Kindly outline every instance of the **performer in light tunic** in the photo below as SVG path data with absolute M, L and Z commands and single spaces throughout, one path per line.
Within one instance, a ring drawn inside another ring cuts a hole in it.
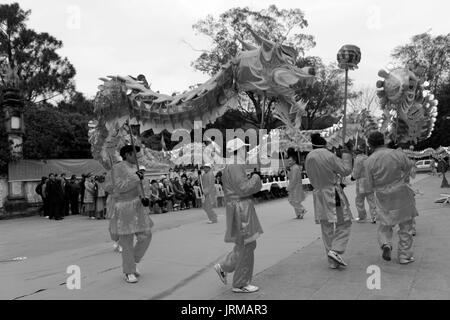
M 151 228 L 153 224 L 149 216 L 149 212 L 143 205 L 140 198 L 140 182 L 143 178 L 142 171 L 136 171 L 136 166 L 133 154 L 133 147 L 128 145 L 124 147 L 120 150 L 120 154 L 124 161 L 118 163 L 113 166 L 111 171 L 106 177 L 104 184 L 105 191 L 113 195 L 109 203 L 111 212 L 110 227 L 110 233 L 113 238 L 118 238 L 122 251 L 122 265 L 125 276 L 125 280 L 129 283 L 136 283 L 140 275 L 136 265 L 140 262 L 149 246 L 152 238 Z M 140 151 L 140 147 L 135 147 L 136 152 Z M 134 237 L 136 237 L 136 243 L 134 246 Z
M 289 184 L 287 190 L 289 194 L 288 201 L 294 208 L 297 219 L 303 219 L 306 211 L 302 204 L 305 198 L 305 194 L 303 190 L 301 170 L 298 157 L 298 153 L 291 147 L 287 152 L 289 172 L 288 176 L 289 178 Z
M 225 242 L 231 243 L 235 243 L 235 247 L 221 263 L 215 265 L 215 269 L 223 283 L 227 283 L 227 273 L 234 272 L 233 283 L 233 292 L 242 293 L 250 293 L 258 291 L 259 288 L 250 284 L 253 275 L 254 261 L 254 251 L 256 247 L 256 240 L 263 232 L 255 210 L 253 197 L 252 195 L 260 191 L 262 187 L 261 179 L 258 174 L 253 174 L 251 178 L 248 178 L 245 170 L 245 144 L 241 139 L 237 138 L 226 143 L 228 152 L 235 152 L 241 150 L 234 158 L 233 164 L 227 164 L 222 174 L 222 179 L 226 205 L 226 227 Z
M 352 176 L 356 181 L 356 194 L 355 203 L 358 213 L 357 222 L 366 222 L 367 216 L 365 205 L 365 200 L 367 200 L 369 207 L 371 218 L 372 223 L 376 223 L 376 206 L 373 192 L 367 192 L 372 189 L 368 185 L 366 177 L 365 162 L 367 160 L 368 156 L 364 154 L 362 150 L 358 150 L 357 155 L 354 162 L 354 166 Z
M 312 134 L 311 139 L 314 150 L 308 154 L 305 163 L 307 174 L 314 189 L 313 194 L 315 216 L 316 222 L 321 224 L 322 236 L 330 267 L 334 269 L 347 265 L 340 255 L 345 252 L 349 239 L 351 230 L 352 216 L 348 200 L 340 184 L 339 175 L 344 177 L 349 175 L 352 171 L 352 157 L 350 153 L 344 151 L 341 159 L 325 148 L 327 142 L 318 134 Z
M 215 201 L 216 196 L 215 179 L 214 175 L 211 169 L 211 164 L 205 164 L 204 167 L 205 173 L 201 177 L 200 181 L 203 192 L 205 199 L 203 204 L 203 208 L 207 214 L 209 220 L 208 223 L 211 224 L 218 222 L 217 215 L 214 210 L 213 206 L 216 200 Z
M 405 153 L 399 150 L 394 150 L 386 148 L 383 134 L 379 132 L 374 132 L 369 135 L 368 141 L 370 146 L 374 151 L 372 155 L 366 160 L 366 172 L 370 187 L 374 190 L 377 207 L 377 216 L 380 223 L 378 231 L 378 240 L 383 252 L 382 256 L 384 260 L 391 261 L 393 229 L 395 225 L 399 226 L 398 237 L 399 235 L 398 254 L 398 259 L 401 264 L 406 264 L 414 261 L 413 253 L 411 249 L 413 242 L 413 218 L 419 215 L 415 205 L 414 192 L 405 181 L 405 178 L 410 175 L 413 162 L 409 160 Z

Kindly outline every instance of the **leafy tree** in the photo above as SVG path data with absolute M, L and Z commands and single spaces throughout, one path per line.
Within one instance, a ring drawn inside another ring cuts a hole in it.
M 0 175 L 5 174 L 7 173 L 8 169 L 8 164 L 12 159 L 11 151 L 10 147 L 10 143 L 8 139 L 8 136 L 4 127 L 5 119 L 3 112 L 0 112 Z
M 416 146 L 416 150 L 421 150 L 429 147 L 433 148 L 437 148 L 441 146 L 445 146 L 446 147 L 450 146 L 450 78 L 447 83 L 443 84 L 437 93 L 435 97 L 439 100 L 437 121 L 436 121 L 434 130 L 430 138 L 421 142 Z
M 314 37 L 300 32 L 304 28 L 309 26 L 304 13 L 299 9 L 278 9 L 274 4 L 265 9 L 260 11 L 251 10 L 247 7 L 241 8 L 233 8 L 223 13 L 217 18 L 210 15 L 196 23 L 193 28 L 196 32 L 208 36 L 212 41 L 212 47 L 210 51 L 203 50 L 201 55 L 192 63 L 194 68 L 210 75 L 216 74 L 221 67 L 237 55 L 241 48 L 240 39 L 250 43 L 254 42 L 253 38 L 246 25 L 250 24 L 253 30 L 268 40 L 281 42 L 294 48 L 302 55 L 309 49 L 315 46 Z M 239 108 L 241 116 L 256 127 L 270 129 L 272 121 L 271 109 L 276 101 L 250 92 L 240 94 L 241 101 Z
M 19 7 L 18 3 L 0 5 L 0 56 L 4 57 L 0 61 L 0 67 L 4 69 L 8 64 L 12 69 L 16 66 L 21 83 L 21 89 L 26 100 L 36 102 L 41 100 L 50 99 L 55 96 L 69 92 L 74 89 L 73 78 L 76 72 L 74 68 L 67 58 L 62 58 L 57 52 L 63 45 L 61 41 L 45 32 L 40 33 L 26 27 L 26 23 L 31 13 L 30 9 L 26 11 Z M 0 83 L 4 82 L 3 78 L 0 74 Z
M 297 64 L 300 68 L 306 65 L 313 65 L 316 69 L 316 77 L 317 81 L 302 88 L 298 89 L 296 93 L 298 97 L 307 103 L 306 112 L 302 120 L 302 128 L 306 130 L 317 129 L 322 129 L 330 123 L 330 119 L 339 117 L 342 113 L 344 101 L 345 71 L 339 68 L 336 63 L 325 65 L 319 57 L 308 57 L 298 61 Z M 357 94 L 349 92 L 349 99 L 354 99 Z M 349 80 L 349 86 L 351 87 L 353 81 Z
M 69 98 L 58 103 L 58 109 L 61 111 L 71 113 L 75 113 L 86 116 L 94 117 L 94 108 L 93 101 L 85 98 L 83 94 L 79 92 L 73 92 Z
M 435 92 L 436 92 L 440 85 L 444 83 L 448 77 L 450 70 L 450 34 L 444 35 L 433 36 L 427 32 L 413 36 L 410 43 L 398 47 L 394 49 L 392 56 L 396 61 L 404 65 L 404 64 L 421 65 L 425 67 L 427 79 L 430 81 L 430 89 Z
M 90 145 L 88 139 L 88 129 L 87 124 L 92 116 L 74 112 L 69 113 L 46 103 L 37 105 L 30 104 L 25 115 L 25 135 L 23 145 L 24 158 L 29 159 L 62 159 L 85 158 L 91 158 Z

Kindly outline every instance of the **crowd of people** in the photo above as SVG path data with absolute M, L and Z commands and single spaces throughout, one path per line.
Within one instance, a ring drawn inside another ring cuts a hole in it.
M 91 219 L 105 219 L 107 215 L 106 203 L 108 194 L 99 182 L 106 177 L 106 172 L 101 175 L 83 174 L 80 179 L 73 175 L 68 179 L 65 173 L 58 174 L 50 173 L 47 177 L 43 177 L 35 190 L 42 200 L 41 215 L 50 219 L 60 220 L 69 215 L 85 215 Z M 159 179 L 149 179 L 145 192 L 150 200 L 151 212 L 156 214 L 202 207 L 205 201 L 205 192 L 200 177 L 206 172 L 197 167 L 177 167 L 169 169 L 168 175 L 164 175 Z M 286 188 L 278 188 L 275 182 L 286 181 L 286 170 L 281 170 L 277 175 L 273 174 L 262 176 L 262 183 L 274 183 L 273 188 L 268 192 L 255 195 L 264 199 L 277 198 L 287 196 Z M 214 176 L 214 197 L 211 198 L 212 207 L 224 207 L 224 194 L 222 184 L 222 172 L 218 171 Z
M 210 193 L 214 195 L 211 199 L 213 207 L 224 207 L 224 196 L 222 178 L 222 171 L 216 172 L 213 177 L 214 192 L 206 192 L 206 187 L 201 181 L 201 177 L 209 170 L 205 168 L 191 167 L 176 167 L 169 169 L 168 175 L 164 175 L 159 179 L 153 179 L 149 181 L 149 191 L 146 191 L 151 203 L 151 210 L 155 213 L 165 213 L 172 210 L 176 211 L 181 210 L 186 210 L 192 208 L 202 208 L 205 202 L 206 193 Z M 273 183 L 273 187 L 267 192 L 255 195 L 263 199 L 278 198 L 287 196 L 286 188 L 277 187 L 276 182 L 287 181 L 285 170 L 280 170 L 279 174 L 262 175 L 262 183 Z
M 37 194 L 41 197 L 43 204 L 41 211 L 41 215 L 50 219 L 58 220 L 62 220 L 65 216 L 82 214 L 87 216 L 92 219 L 106 219 L 106 202 L 107 194 L 99 182 L 107 175 L 105 173 L 101 175 L 83 174 L 81 180 L 77 179 L 76 175 L 72 175 L 68 180 L 65 173 L 58 174 L 54 173 L 50 173 L 47 177 L 42 177 L 41 181 L 37 186 L 35 190 Z

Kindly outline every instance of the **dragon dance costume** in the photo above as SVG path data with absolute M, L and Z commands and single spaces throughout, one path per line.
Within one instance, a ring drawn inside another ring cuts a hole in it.
M 302 218 L 307 210 L 303 207 L 302 203 L 305 199 L 305 194 L 303 190 L 301 171 L 299 164 L 294 164 L 290 169 L 288 176 L 289 180 L 289 184 L 287 188 L 289 195 L 288 199 L 290 203 L 294 208 L 297 218 Z
M 234 248 L 218 266 L 223 272 L 228 273 L 234 272 L 233 281 L 233 290 L 236 292 L 250 292 L 258 288 L 250 285 L 252 279 L 254 266 L 254 251 L 256 247 L 256 241 L 263 232 L 261 225 L 257 216 L 252 195 L 260 191 L 262 187 L 261 179 L 258 175 L 254 175 L 250 178 L 247 178 L 244 164 L 230 164 L 225 167 L 222 177 L 226 206 L 226 227 L 225 242 L 235 244 Z
M 215 202 L 216 195 L 215 178 L 213 173 L 209 165 L 210 171 L 206 173 L 201 176 L 201 186 L 202 186 L 205 199 L 203 204 L 203 208 L 207 214 L 210 223 L 217 223 L 217 214 L 214 212 L 213 205 Z
M 356 194 L 355 203 L 358 213 L 358 217 L 360 221 L 364 221 L 367 217 L 367 213 L 365 207 L 365 200 L 367 200 L 369 207 L 371 218 L 373 222 L 376 220 L 376 206 L 373 191 L 372 193 L 366 177 L 365 162 L 368 157 L 364 154 L 360 154 L 355 157 L 354 166 L 352 174 L 353 178 L 356 179 Z
M 314 207 L 316 223 L 321 223 L 322 236 L 329 263 L 331 268 L 337 268 L 338 265 L 336 260 L 330 257 L 330 252 L 334 258 L 334 253 L 341 254 L 345 252 L 349 239 L 351 230 L 352 216 L 348 200 L 339 182 L 339 175 L 344 177 L 349 175 L 352 170 L 352 157 L 349 153 L 344 153 L 341 159 L 325 148 L 320 148 L 314 150 L 308 154 L 305 163 L 307 174 L 314 189 L 313 194 Z M 338 260 L 342 260 L 339 256 Z M 338 263 L 344 265 L 345 263 Z
M 414 192 L 405 180 L 405 177 L 410 175 L 413 164 L 406 155 L 405 153 L 399 150 L 392 150 L 383 146 L 376 149 L 372 155 L 366 160 L 366 171 L 369 184 L 375 193 L 375 198 L 377 206 L 377 214 L 380 224 L 378 231 L 378 240 L 381 247 L 387 246 L 392 249 L 393 226 L 398 225 L 399 229 L 398 233 L 399 237 L 398 254 L 399 261 L 411 261 L 413 258 L 412 246 L 413 242 L 413 220 L 418 214 L 415 203 Z
M 136 274 L 136 264 L 140 262 L 149 246 L 152 238 L 151 230 L 153 223 L 149 216 L 148 210 L 142 205 L 139 192 L 140 184 L 140 180 L 136 173 L 136 169 L 134 165 L 126 161 L 115 164 L 107 175 L 104 184 L 105 191 L 112 195 L 108 203 L 108 210 L 111 216 L 109 229 L 112 239 L 119 242 L 122 249 L 122 265 L 124 274 Z M 137 242 L 133 246 L 134 238 L 137 237 Z

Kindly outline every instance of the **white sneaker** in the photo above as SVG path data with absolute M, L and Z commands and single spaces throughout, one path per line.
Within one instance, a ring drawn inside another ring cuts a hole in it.
M 122 247 L 116 242 L 114 242 L 113 247 L 115 252 L 117 252 L 121 253 L 122 251 Z
M 236 293 L 253 293 L 259 291 L 259 288 L 255 286 L 251 285 L 249 285 L 239 288 L 233 288 L 232 291 Z
M 138 280 L 134 274 L 126 274 L 125 277 L 125 281 L 128 283 L 137 283 L 138 281 Z
M 332 250 L 331 249 L 328 253 L 328 257 L 329 257 L 340 265 L 344 266 L 348 266 L 347 265 L 340 255 L 334 251 Z
M 411 257 L 407 259 L 405 258 L 399 259 L 399 263 L 402 264 L 407 264 L 411 263 L 415 261 L 414 257 Z
M 226 285 L 227 283 L 227 273 L 223 271 L 219 263 L 214 266 L 214 268 L 218 275 L 221 281 Z

